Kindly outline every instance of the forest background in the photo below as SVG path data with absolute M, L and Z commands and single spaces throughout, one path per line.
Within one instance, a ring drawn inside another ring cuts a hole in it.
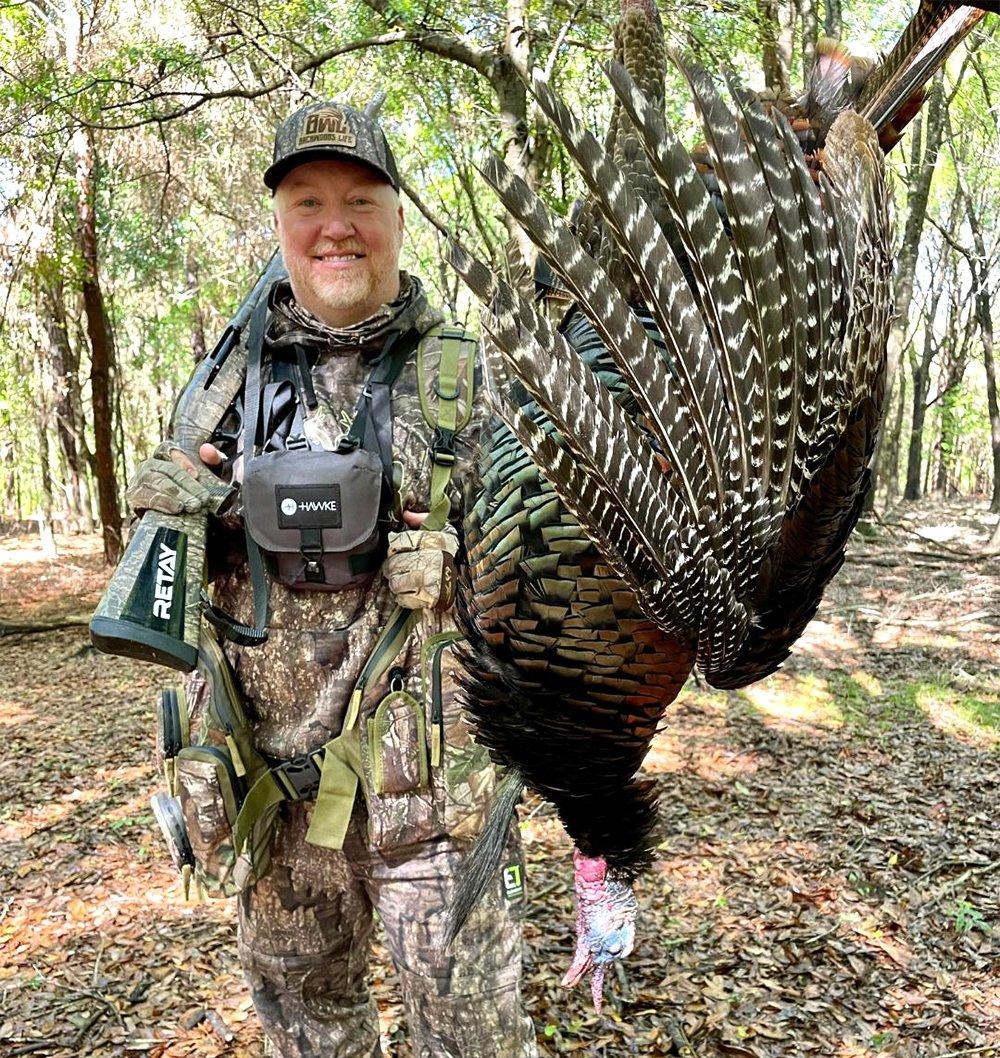
M 458 5 L 432 0 L 262 0 L 25 0 L 0 5 L 0 519 L 12 528 L 36 519 L 45 531 L 102 529 L 109 562 L 121 550 L 124 483 L 164 432 L 173 399 L 197 360 L 211 348 L 273 249 L 268 195 L 259 178 L 269 161 L 274 127 L 297 106 L 321 97 L 363 105 L 384 91 L 382 118 L 403 169 L 408 228 L 403 265 L 423 277 L 440 303 L 461 320 L 475 314 L 443 258 L 444 238 L 428 217 L 459 232 L 495 265 L 501 267 L 508 235 L 497 205 L 474 169 L 485 150 L 495 149 L 563 214 L 582 190 L 562 150 L 525 92 L 521 74 L 542 69 L 595 130 L 607 124 L 611 94 L 601 72 L 617 13 L 614 0 L 526 0 Z M 897 320 L 891 347 L 892 389 L 878 465 L 878 507 L 926 493 L 984 496 L 1000 512 L 1000 429 L 994 351 L 1000 246 L 1000 57 L 996 48 L 997 20 L 989 19 L 954 56 L 908 135 L 892 155 L 898 206 Z M 705 0 L 660 5 L 671 45 L 691 50 L 710 69 L 732 68 L 750 87 L 798 92 L 822 34 L 841 37 L 865 55 L 887 50 L 900 33 L 912 5 L 839 0 Z M 668 68 L 668 117 L 694 142 L 693 116 L 677 74 Z

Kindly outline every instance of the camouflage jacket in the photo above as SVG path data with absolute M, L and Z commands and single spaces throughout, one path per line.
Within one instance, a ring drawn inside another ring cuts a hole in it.
M 367 803 L 372 844 L 384 848 L 447 833 L 459 838 L 477 834 L 493 783 L 493 769 L 484 750 L 475 745 L 458 705 L 455 665 L 448 640 L 458 633 L 452 615 L 422 610 L 420 620 L 392 668 L 403 672 L 392 687 L 405 693 L 390 695 L 387 676 L 366 691 L 358 727 L 362 789 Z M 273 758 L 288 758 L 317 748 L 340 733 L 355 680 L 396 603 L 381 572 L 368 587 L 337 592 L 295 591 L 275 581 L 270 582 L 269 639 L 257 647 L 225 646 L 242 685 L 258 751 Z M 418 378 L 416 354 L 410 356 L 392 390 L 393 457 L 401 474 L 399 496 L 402 510 L 429 510 L 432 429 L 421 408 L 420 385 L 428 389 L 436 383 L 441 339 L 427 333 L 444 318 L 420 296 L 411 321 L 421 335 L 422 378 Z M 314 328 L 310 335 L 297 330 L 296 338 L 309 337 L 320 353 L 311 375 L 326 421 L 336 421 L 346 431 L 371 366 L 361 346 L 330 340 Z M 451 479 L 452 522 L 460 534 L 463 503 L 479 438 L 489 413 L 477 362 L 474 392 L 469 394 L 467 363 L 460 365 L 460 418 L 472 399 L 472 417 L 455 439 L 456 464 Z M 253 600 L 244 553 L 235 571 L 215 579 L 213 600 L 240 620 L 252 624 Z M 299 315 L 272 311 L 268 340 L 280 340 L 299 324 Z M 437 715 L 442 748 L 437 766 L 431 761 L 432 721 Z

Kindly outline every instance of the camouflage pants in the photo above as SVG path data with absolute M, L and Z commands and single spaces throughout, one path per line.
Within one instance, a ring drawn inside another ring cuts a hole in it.
M 381 1054 L 376 1010 L 366 985 L 374 911 L 378 911 L 401 982 L 415 1058 L 534 1058 L 537 1054 L 531 1020 L 523 1013 L 520 992 L 521 917 L 525 898 L 508 899 L 498 878 L 450 949 L 445 949 L 442 934 L 458 867 L 467 847 L 444 837 L 386 852 L 371 851 L 364 838 L 364 809 L 357 805 L 342 852 L 317 847 L 304 842 L 311 805 L 289 805 L 275 837 L 270 873 L 239 898 L 239 953 L 262 1025 L 279 1058 L 378 1058 Z M 514 833 L 505 863 L 521 863 L 519 841 Z

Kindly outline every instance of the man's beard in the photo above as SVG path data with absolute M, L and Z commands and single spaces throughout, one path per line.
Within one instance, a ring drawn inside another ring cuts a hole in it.
M 350 309 L 369 300 L 375 288 L 375 278 L 370 268 L 366 266 L 338 276 L 321 277 L 311 276 L 314 295 L 326 306 L 335 310 Z
M 338 314 L 364 304 L 371 296 L 375 288 L 375 277 L 368 261 L 364 259 L 365 265 L 339 275 L 320 276 L 315 273 L 309 261 L 294 261 L 289 268 L 290 277 L 295 288 L 308 292 L 316 307 L 326 308 Z

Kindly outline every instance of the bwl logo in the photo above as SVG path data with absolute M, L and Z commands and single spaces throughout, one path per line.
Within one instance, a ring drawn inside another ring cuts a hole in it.
M 176 558 L 176 550 L 161 542 L 157 564 L 155 586 L 155 598 L 153 604 L 153 615 L 169 621 L 174 589 Z
M 296 145 L 297 149 L 310 145 L 325 144 L 337 146 L 354 147 L 356 143 L 356 138 L 350 127 L 346 116 L 342 111 L 331 108 L 325 108 L 308 115 L 304 125 L 298 136 Z

